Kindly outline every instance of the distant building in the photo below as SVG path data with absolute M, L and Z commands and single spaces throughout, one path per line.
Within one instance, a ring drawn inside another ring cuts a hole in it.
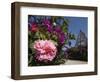
M 80 31 L 77 37 L 75 46 L 77 47 L 80 46 L 85 46 L 83 47 L 87 46 L 87 38 L 85 34 L 85 33 L 80 30 Z

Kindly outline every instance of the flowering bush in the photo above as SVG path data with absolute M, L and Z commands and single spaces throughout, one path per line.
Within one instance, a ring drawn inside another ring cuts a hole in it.
M 67 44 L 69 39 L 73 39 L 74 38 L 70 36 L 72 36 L 71 33 L 68 32 L 68 21 L 66 17 L 62 17 L 50 16 L 35 16 L 29 15 L 28 18 L 28 65 L 31 66 L 49 65 L 55 65 L 64 63 L 66 59 L 66 54 L 63 50 L 62 48 Z
M 46 62 L 51 61 L 55 58 L 57 50 L 56 46 L 55 46 L 51 40 L 37 40 L 39 41 L 35 41 L 33 47 L 36 51 L 36 58 L 38 61 L 42 61 Z

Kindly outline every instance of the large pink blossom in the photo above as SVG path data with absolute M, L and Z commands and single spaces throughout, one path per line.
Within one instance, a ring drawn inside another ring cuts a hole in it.
M 54 44 L 51 40 L 37 40 L 37 42 L 36 40 L 33 46 L 33 47 L 36 51 L 36 58 L 38 61 L 42 61 L 46 62 L 51 61 L 55 58 L 57 50 L 56 46 Z

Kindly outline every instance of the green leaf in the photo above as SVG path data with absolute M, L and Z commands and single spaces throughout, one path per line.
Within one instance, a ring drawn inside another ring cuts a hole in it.
M 74 34 L 70 34 L 70 37 L 69 38 L 73 40 L 75 40 L 75 35 Z
M 44 33 L 43 32 L 39 32 L 40 39 L 44 39 L 42 40 L 46 39 L 46 37 Z
M 30 56 L 29 60 L 28 58 L 28 65 L 32 62 L 33 58 L 33 56 Z
M 57 38 L 58 39 L 56 35 L 52 35 L 51 38 L 53 40 L 57 42 Z
M 28 30 L 28 35 L 31 36 L 31 32 L 29 31 Z

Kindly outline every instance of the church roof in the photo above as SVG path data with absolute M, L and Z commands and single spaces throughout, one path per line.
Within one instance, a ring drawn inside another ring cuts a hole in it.
M 80 31 L 77 37 L 75 46 L 77 47 L 78 46 L 86 46 L 87 44 L 87 38 L 85 34 L 85 33 L 80 30 Z

